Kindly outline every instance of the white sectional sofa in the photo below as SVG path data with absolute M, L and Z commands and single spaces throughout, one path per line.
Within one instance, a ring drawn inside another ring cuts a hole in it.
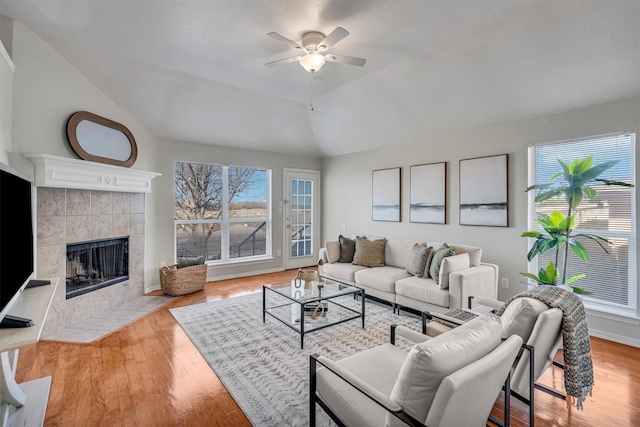
M 457 308 L 467 308 L 469 296 L 497 299 L 498 265 L 481 262 L 482 248 L 458 244 L 447 244 L 455 250 L 455 255 L 468 254 L 463 257 L 463 263 L 442 261 L 438 284 L 433 278 L 418 277 L 407 272 L 407 264 L 415 245 L 421 242 L 402 239 L 387 239 L 384 248 L 384 266 L 370 267 L 336 260 L 336 251 L 340 252 L 340 241 L 326 242 L 320 253 L 320 258 L 323 262 L 321 266 L 321 274 L 329 278 L 364 289 L 366 294 L 390 302 L 394 310 L 406 307 L 416 310 L 442 313 Z M 444 242 L 422 242 L 436 251 Z M 369 240 L 379 240 L 380 238 L 370 237 Z

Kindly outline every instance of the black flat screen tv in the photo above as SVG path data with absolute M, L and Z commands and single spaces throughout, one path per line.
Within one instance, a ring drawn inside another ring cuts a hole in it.
M 31 179 L 5 164 L 0 163 L 0 321 L 4 317 L 34 275 L 34 212 L 33 199 L 34 185 Z

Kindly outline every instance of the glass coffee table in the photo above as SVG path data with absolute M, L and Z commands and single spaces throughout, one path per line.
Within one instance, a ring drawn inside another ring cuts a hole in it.
M 365 326 L 365 291 L 321 276 L 319 281 L 306 282 L 295 279 L 271 284 L 263 285 L 263 323 L 267 323 L 265 318 L 269 315 L 300 334 L 301 349 L 304 348 L 304 337 L 306 333 L 360 318 L 363 330 Z M 361 298 L 357 309 L 345 305 L 343 301 L 337 301 L 342 297 L 350 295 Z M 322 304 L 324 308 L 316 309 L 317 304 Z

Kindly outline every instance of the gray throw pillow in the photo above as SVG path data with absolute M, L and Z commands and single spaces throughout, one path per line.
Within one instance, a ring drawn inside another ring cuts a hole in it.
M 429 253 L 433 248 L 431 247 L 426 247 L 426 245 L 421 245 L 416 243 L 412 248 L 407 264 L 406 269 L 407 273 L 420 278 L 424 278 L 426 264 L 428 259 Z
M 450 248 L 445 242 L 435 253 L 431 261 L 429 268 L 429 276 L 439 285 L 439 271 L 441 266 L 442 260 L 446 257 L 455 255 L 455 249 L 451 247 Z
M 197 265 L 204 264 L 205 259 L 204 255 L 196 258 L 189 258 L 181 257 L 178 259 L 177 268 L 182 268 Z
M 356 244 L 355 240 L 348 238 L 344 236 L 340 235 L 339 237 L 340 249 L 340 257 L 339 262 L 346 263 L 352 263 L 355 251 L 355 244 Z

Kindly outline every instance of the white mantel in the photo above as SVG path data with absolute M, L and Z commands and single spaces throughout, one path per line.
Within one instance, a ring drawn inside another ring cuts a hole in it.
M 113 191 L 122 192 L 151 192 L 151 180 L 162 174 L 88 161 L 44 154 L 23 154 L 35 164 L 35 186 Z

